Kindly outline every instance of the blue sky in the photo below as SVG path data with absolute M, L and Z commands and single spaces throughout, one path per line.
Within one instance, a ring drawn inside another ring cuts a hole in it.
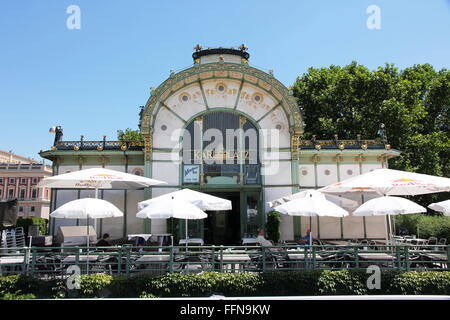
M 111 140 L 116 139 L 116 129 L 137 128 L 139 107 L 147 102 L 150 87 L 156 87 L 167 78 L 171 69 L 178 70 L 192 65 L 193 47 L 198 43 L 206 47 L 222 47 L 237 46 L 244 43 L 249 47 L 250 64 L 263 70 L 272 69 L 279 80 L 288 87 L 310 67 L 326 67 L 330 65 L 345 65 L 355 60 L 371 69 L 389 62 L 402 69 L 417 63 L 431 63 L 436 69 L 449 68 L 450 48 L 450 0 L 313 0 L 182 1 L 130 0 L 1 0 L 0 5 L 0 118 L 1 124 L 0 149 L 40 160 L 38 151 L 50 149 L 54 136 L 47 131 L 52 125 L 62 125 L 64 129 L 64 140 L 77 140 L 83 134 L 86 140 L 101 140 L 104 134 Z M 66 27 L 67 14 L 66 10 L 69 5 L 79 5 L 81 12 L 81 30 L 71 30 Z M 365 10 L 371 5 L 377 5 L 381 11 L 381 30 L 369 30 L 365 24 L 369 16 Z

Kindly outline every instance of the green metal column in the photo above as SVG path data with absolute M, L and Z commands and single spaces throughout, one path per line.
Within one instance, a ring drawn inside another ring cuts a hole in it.
M 144 173 L 145 177 L 152 178 L 152 161 L 150 160 L 145 160 L 144 171 Z M 150 219 L 144 219 L 144 233 L 148 233 L 147 234 L 151 232 L 151 223 Z M 152 192 L 151 188 L 144 188 L 144 200 L 150 199 L 152 196 Z
M 299 182 L 300 184 L 299 163 L 299 154 L 298 156 L 292 155 L 292 149 L 291 152 L 291 164 L 292 188 L 292 194 L 296 193 L 300 191 Z M 301 217 L 293 217 L 294 231 L 294 239 L 300 238 L 301 234 Z

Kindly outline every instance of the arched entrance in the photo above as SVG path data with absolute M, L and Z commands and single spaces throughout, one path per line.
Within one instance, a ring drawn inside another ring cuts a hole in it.
M 226 110 L 215 110 L 199 115 L 187 124 L 183 133 L 182 152 L 182 163 L 181 183 L 183 187 L 195 189 L 220 197 L 228 199 L 232 202 L 233 209 L 229 211 L 223 211 L 209 212 L 208 218 L 202 221 L 190 221 L 189 226 L 189 234 L 193 237 L 202 237 L 206 243 L 227 245 L 238 244 L 242 237 L 255 235 L 262 222 L 260 159 L 259 150 L 259 134 L 258 127 L 247 117 L 237 112 Z

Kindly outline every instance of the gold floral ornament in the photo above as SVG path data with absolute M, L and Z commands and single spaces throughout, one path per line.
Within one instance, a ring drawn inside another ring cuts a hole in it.
M 99 145 L 98 147 L 97 145 L 97 150 L 100 151 L 104 150 L 103 149 L 103 146 Z
M 127 146 L 125 145 L 121 145 L 121 147 L 120 147 L 122 151 L 123 151 L 127 150 Z
M 315 147 L 316 150 L 320 150 L 321 149 L 321 145 L 320 144 L 316 144 Z
M 75 146 L 72 148 L 76 151 L 77 151 L 81 148 L 79 146 Z

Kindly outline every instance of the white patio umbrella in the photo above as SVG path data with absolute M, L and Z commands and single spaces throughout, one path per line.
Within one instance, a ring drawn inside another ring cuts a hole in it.
M 364 203 L 352 213 L 355 216 L 373 216 L 386 215 L 390 214 L 393 215 L 406 214 L 423 213 L 427 211 L 425 208 L 410 200 L 403 198 L 399 197 L 387 196 L 372 199 Z
M 113 170 L 102 168 L 90 168 L 45 178 L 37 185 L 40 187 L 60 188 L 79 189 L 95 189 L 95 198 L 98 198 L 98 189 L 138 189 L 154 185 L 165 184 L 166 182 L 135 175 Z
M 313 190 L 308 190 L 304 197 L 292 200 L 281 205 L 275 207 L 274 209 L 278 211 L 283 214 L 294 216 L 310 216 L 308 217 L 317 216 L 344 217 L 348 215 L 347 211 L 330 201 L 326 199 L 324 195 L 320 192 Z M 310 246 L 311 244 L 311 236 L 310 238 Z
M 307 196 L 313 192 L 318 192 L 325 196 L 325 199 L 337 205 L 345 210 L 349 211 L 353 211 L 357 208 L 359 204 L 357 201 L 345 198 L 337 195 L 320 193 L 321 192 L 314 189 L 308 189 L 289 195 L 267 202 L 270 208 L 273 208 L 280 205 L 295 199 L 303 198 Z
M 340 194 L 351 193 L 357 193 L 385 195 L 416 195 L 450 191 L 450 179 L 448 178 L 429 175 L 409 172 L 397 170 L 382 168 L 336 183 L 329 185 L 318 190 L 324 193 Z M 389 225 L 391 224 L 389 215 Z
M 188 238 L 188 228 L 187 221 L 193 219 L 203 219 L 207 217 L 207 214 L 195 205 L 183 199 L 179 199 L 172 196 L 160 199 L 156 201 L 148 202 L 146 206 L 135 215 L 139 218 L 162 219 L 172 218 L 185 219 L 185 229 L 186 241 Z
M 232 204 L 230 200 L 225 199 L 217 197 L 204 193 L 196 191 L 189 189 L 183 189 L 173 192 L 169 193 L 150 199 L 143 201 L 138 203 L 139 211 L 143 209 L 151 203 L 157 201 L 174 198 L 180 200 L 184 200 L 189 202 L 193 204 L 202 210 L 210 210 L 214 211 L 227 210 L 232 210 Z
M 439 212 L 441 212 L 446 216 L 450 216 L 450 200 L 445 200 L 447 201 L 443 201 L 435 203 L 430 204 L 428 207 L 429 208 Z
M 80 189 L 95 189 L 97 194 L 97 189 L 138 189 L 154 185 L 165 184 L 166 182 L 140 176 L 103 168 L 90 168 L 45 178 L 39 183 L 39 187 L 63 188 Z
M 123 212 L 119 210 L 116 206 L 109 202 L 101 199 L 87 198 L 82 198 L 65 203 L 50 214 L 50 217 L 54 218 L 75 219 L 87 219 L 87 257 L 89 254 L 89 244 L 90 240 L 89 229 L 89 218 L 94 219 L 100 218 L 121 217 L 123 216 Z M 89 259 L 87 259 L 87 267 L 89 264 Z M 89 268 L 87 268 L 88 273 Z
M 450 179 L 448 178 L 428 175 L 384 168 L 378 169 L 372 171 L 319 189 L 322 193 L 332 193 L 336 194 L 343 193 L 376 193 L 380 195 L 416 195 L 450 191 Z
M 385 196 L 372 199 L 364 203 L 357 209 L 353 213 L 354 216 L 373 216 L 388 215 L 389 227 L 388 225 L 389 232 L 392 236 L 392 226 L 390 220 L 390 215 L 410 214 L 419 213 L 423 213 L 427 211 L 425 208 L 410 200 L 399 197 Z

